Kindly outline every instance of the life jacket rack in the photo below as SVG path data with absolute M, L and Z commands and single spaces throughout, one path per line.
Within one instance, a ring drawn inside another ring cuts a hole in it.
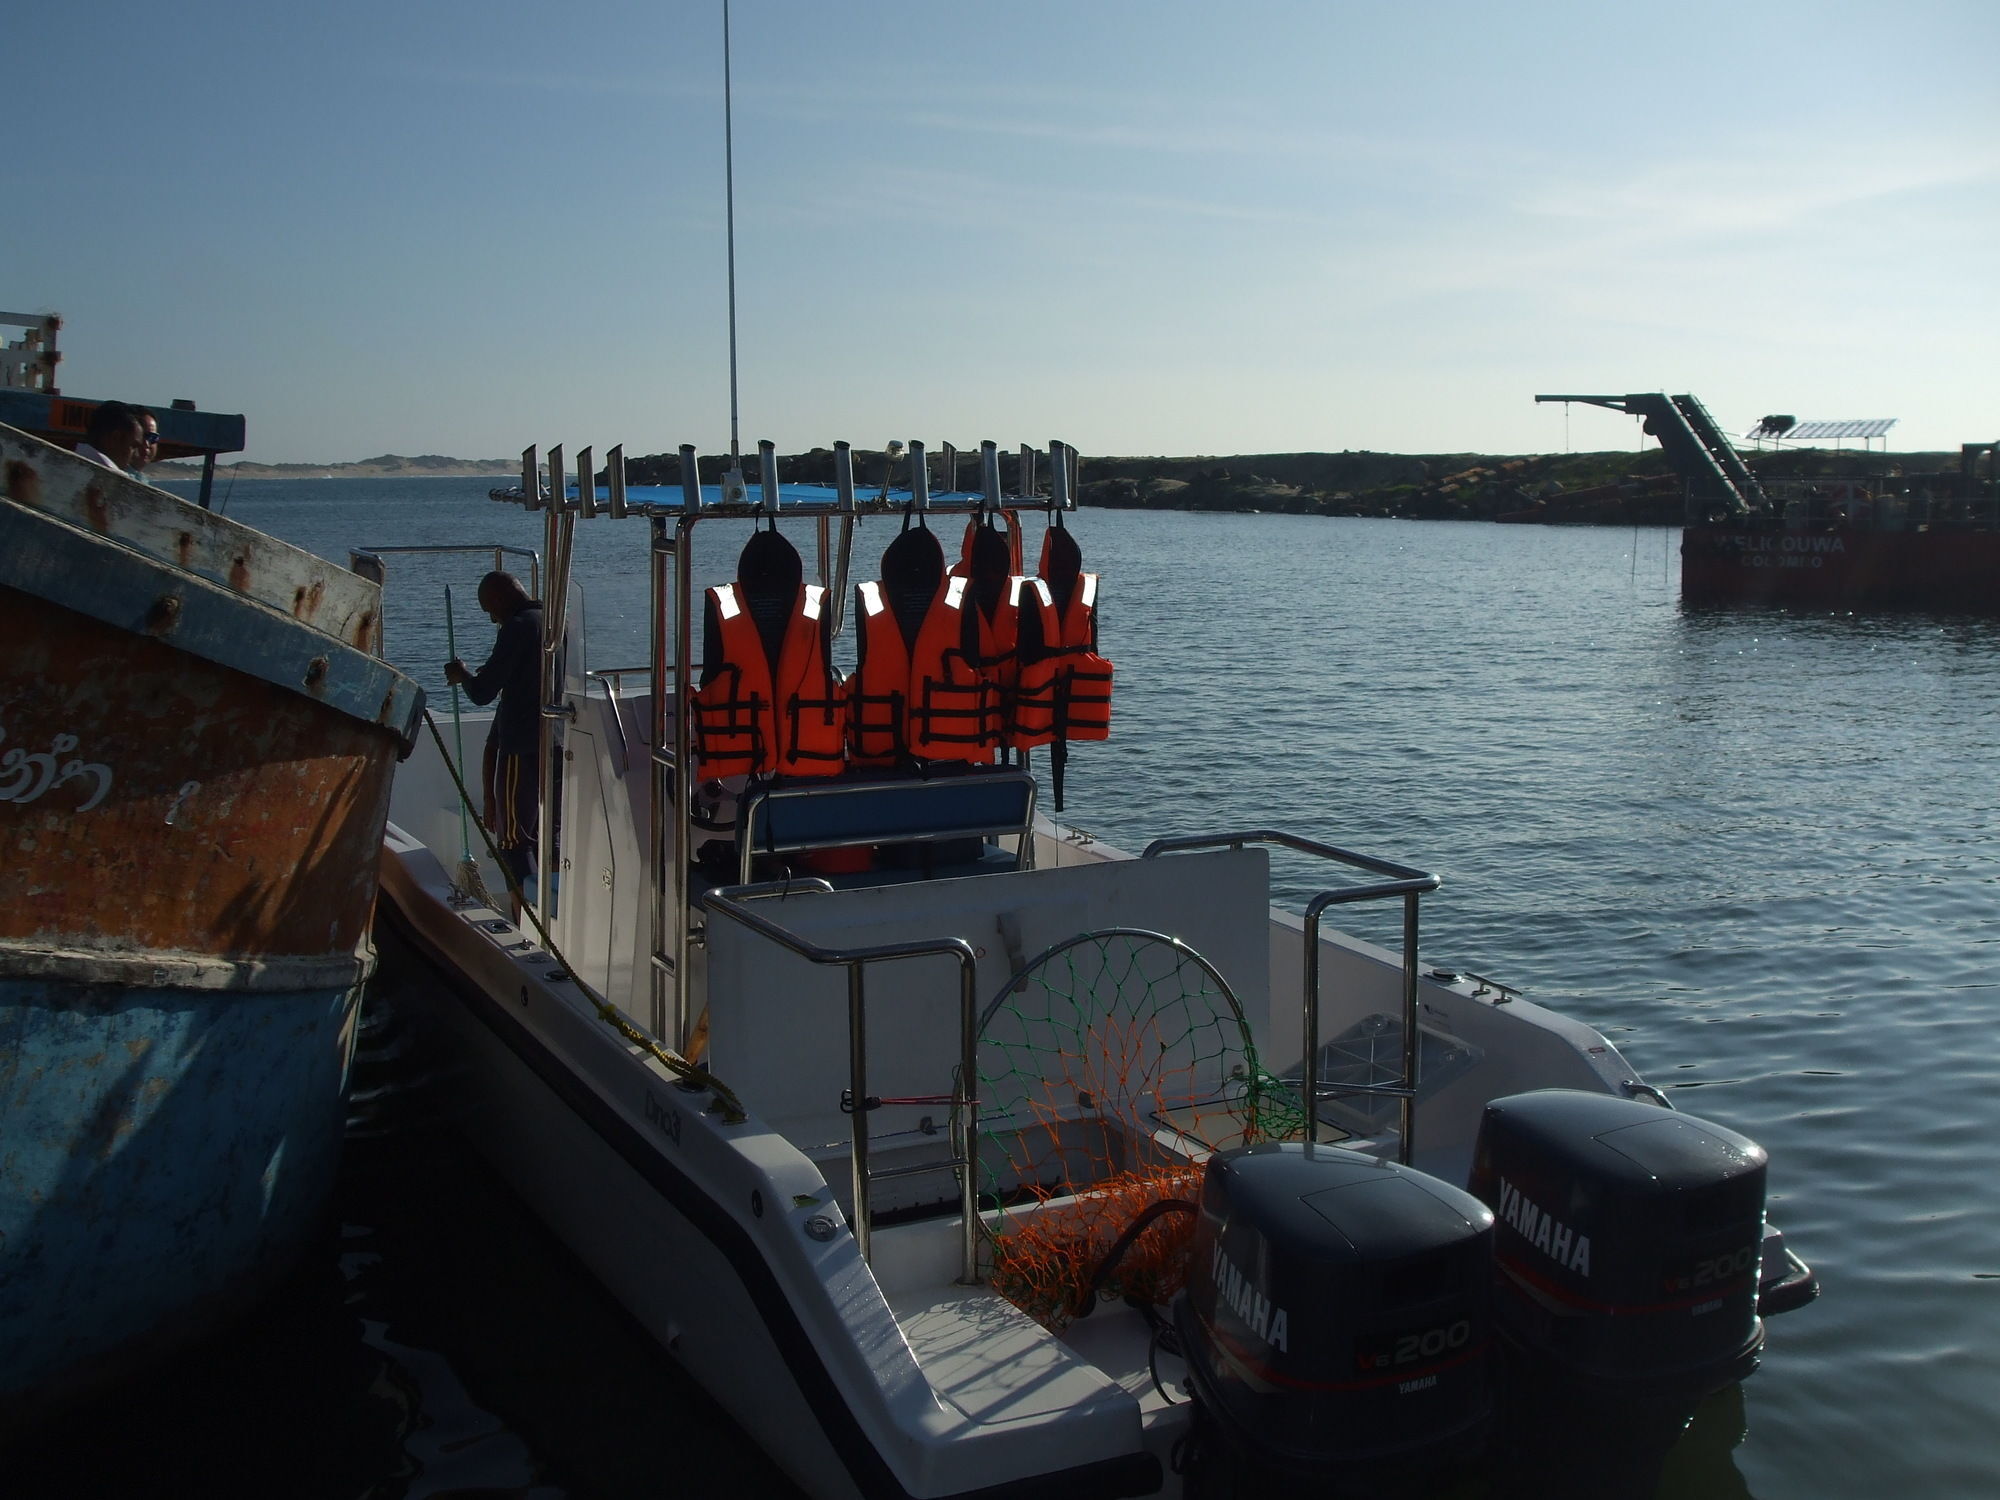
M 703 486 L 696 447 L 679 446 L 679 486 L 628 486 L 622 445 L 608 450 L 601 487 L 589 446 L 576 454 L 573 481 L 560 444 L 548 449 L 545 474 L 538 447 L 522 450 L 520 485 L 490 492 L 493 499 L 543 513 L 546 578 L 542 662 L 540 849 L 558 850 L 555 741 L 558 724 L 575 716 L 563 700 L 562 666 L 575 526 L 578 520 L 639 518 L 649 525 L 651 720 L 651 948 L 650 1028 L 677 1050 L 689 1047 L 697 1020 L 688 952 L 703 941 L 690 874 L 695 776 L 683 670 L 694 661 L 695 614 L 702 591 L 694 587 L 694 530 L 706 520 L 810 521 L 817 541 L 817 582 L 829 591 L 828 635 L 837 637 L 845 623 L 855 523 L 863 515 L 1002 516 L 1017 535 L 1019 512 L 1040 511 L 1053 517 L 1074 510 L 1079 461 L 1075 448 L 1056 440 L 1043 453 L 1025 444 L 1019 449 L 1016 493 L 1004 493 L 999 447 L 991 441 L 980 444 L 980 488 L 957 491 L 958 451 L 942 444 L 945 490 L 933 491 L 925 444 L 908 443 L 909 487 L 868 493 L 857 486 L 852 444 L 833 445 L 833 485 L 780 484 L 775 444 L 762 440 L 754 492 L 734 454 L 720 484 Z M 546 924 L 551 881 L 543 881 L 536 897 Z M 1037 493 L 1045 464 L 1048 493 Z

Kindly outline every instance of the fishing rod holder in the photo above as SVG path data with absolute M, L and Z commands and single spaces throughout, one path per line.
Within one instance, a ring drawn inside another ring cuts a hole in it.
M 844 440 L 835 443 L 833 484 L 783 484 L 774 442 L 758 441 L 759 476 L 754 491 L 733 459 L 721 482 L 704 489 L 699 476 L 700 458 L 694 445 L 679 446 L 680 494 L 678 503 L 656 498 L 634 499 L 631 493 L 622 444 L 607 451 L 600 488 L 588 446 L 578 453 L 573 480 L 565 470 L 562 445 L 550 447 L 546 480 L 536 446 L 522 450 L 520 481 L 515 488 L 490 491 L 493 500 L 583 518 L 698 514 L 711 517 L 755 519 L 784 515 L 855 516 L 913 511 L 968 514 L 1001 511 L 1074 511 L 1079 457 L 1072 446 L 1052 439 L 1048 448 L 1050 494 L 1037 493 L 1042 453 L 1031 445 L 1020 445 L 1015 491 L 1009 494 L 1003 487 L 998 445 L 987 439 L 980 444 L 980 483 L 974 492 L 957 489 L 961 454 L 952 443 L 939 445 L 941 486 L 933 488 L 929 450 L 916 440 L 899 450 L 911 465 L 909 489 L 863 496 L 856 491 L 853 446 Z M 893 464 L 898 454 L 892 445 L 884 460 Z
M 566 479 L 562 445 L 551 446 L 545 472 L 534 445 L 522 450 L 519 486 L 490 492 L 493 499 L 543 513 L 548 577 L 544 608 L 540 850 L 557 849 L 555 725 L 574 716 L 562 702 L 561 643 L 565 638 L 574 531 L 576 520 L 642 518 L 650 525 L 652 707 L 650 731 L 652 911 L 650 1027 L 653 1033 L 685 1048 L 692 1028 L 692 967 L 680 957 L 705 940 L 690 893 L 688 859 L 695 837 L 692 749 L 687 715 L 675 708 L 685 687 L 684 665 L 693 658 L 696 601 L 692 530 L 701 521 L 810 519 L 818 526 L 819 582 L 832 593 L 829 630 L 837 636 L 844 621 L 855 527 L 860 516 L 929 513 L 983 516 L 1021 512 L 1041 509 L 1053 519 L 1075 508 L 1078 451 L 1057 439 L 1048 443 L 1049 494 L 1037 494 L 1038 450 L 1021 444 L 1015 495 L 1004 492 L 997 444 L 980 444 L 980 489 L 971 493 L 957 491 L 958 449 L 943 443 L 945 491 L 933 493 L 924 443 L 909 442 L 910 489 L 891 491 L 887 468 L 879 494 L 857 494 L 852 445 L 842 440 L 833 446 L 833 484 L 782 485 L 775 443 L 760 440 L 757 494 L 752 499 L 733 448 L 722 484 L 705 493 L 696 446 L 680 444 L 678 501 L 631 492 L 622 444 L 607 451 L 602 505 L 588 447 L 578 451 L 573 493 Z M 550 880 L 537 886 L 537 906 L 545 927 L 551 923 Z M 894 466 L 899 444 L 884 450 L 885 465 Z

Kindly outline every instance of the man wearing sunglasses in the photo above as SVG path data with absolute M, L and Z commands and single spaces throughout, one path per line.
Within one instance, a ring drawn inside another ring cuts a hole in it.
M 91 414 L 85 436 L 75 449 L 79 456 L 117 472 L 136 475 L 140 466 L 150 457 L 153 450 L 147 446 L 147 429 L 151 425 L 156 437 L 157 423 L 151 414 L 121 402 L 107 401 L 95 408 Z
M 134 453 L 127 470 L 136 478 L 142 478 L 142 469 L 157 457 L 157 448 L 159 441 L 158 420 L 151 411 L 138 407 L 137 412 L 142 428 L 142 441 Z

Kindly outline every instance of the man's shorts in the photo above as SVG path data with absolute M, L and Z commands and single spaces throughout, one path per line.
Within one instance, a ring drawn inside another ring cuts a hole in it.
M 489 777 L 487 796 L 496 816 L 491 832 L 504 862 L 516 880 L 524 886 L 533 877 L 538 833 L 538 801 L 539 783 L 536 753 L 495 750 L 486 760 Z

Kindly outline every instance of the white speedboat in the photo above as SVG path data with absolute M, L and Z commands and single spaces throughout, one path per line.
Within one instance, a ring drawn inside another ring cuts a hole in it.
M 1043 813 L 1029 750 L 988 765 L 912 765 L 805 778 L 706 784 L 694 767 L 681 664 L 696 662 L 694 546 L 715 520 L 758 518 L 812 539 L 837 629 L 858 514 L 1059 519 L 1072 508 L 1074 454 L 1055 444 L 1038 494 L 1035 455 L 985 452 L 978 492 L 929 494 L 925 453 L 913 444 L 909 492 L 857 495 L 845 444 L 829 487 L 778 486 L 768 443 L 759 480 L 704 489 L 686 448 L 679 490 L 626 491 L 616 453 L 601 495 L 586 451 L 576 489 L 541 490 L 531 449 L 514 500 L 545 512 L 544 849 L 560 848 L 560 870 L 515 918 L 456 868 L 462 802 L 441 736 L 399 769 L 383 865 L 384 915 L 431 968 L 437 1028 L 473 1095 L 465 1126 L 506 1179 L 645 1327 L 812 1496 L 1216 1495 L 1251 1476 L 1378 1490 L 1555 1442 L 1504 1397 L 1535 1378 L 1571 1393 L 1542 1411 L 1686 1405 L 1755 1366 L 1766 1316 L 1811 1299 L 1813 1278 L 1764 1219 L 1764 1153 L 1727 1129 L 1674 1112 L 1601 1035 L 1495 982 L 1419 958 L 1418 911 L 1436 876 L 1280 830 L 1189 830 L 1132 856 Z M 569 561 L 578 522 L 648 531 L 654 603 L 651 670 L 589 668 Z M 1272 906 L 1268 845 L 1324 858 L 1329 888 L 1296 913 Z M 1326 910 L 1367 900 L 1403 908 L 1400 952 L 1323 927 Z

